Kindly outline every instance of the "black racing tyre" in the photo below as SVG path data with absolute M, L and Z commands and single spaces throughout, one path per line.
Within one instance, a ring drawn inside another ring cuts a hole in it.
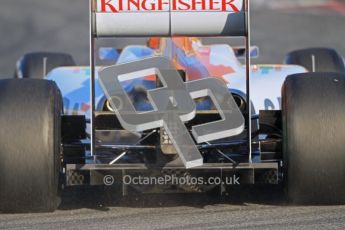
M 49 72 L 55 68 L 65 66 L 75 66 L 76 64 L 72 56 L 68 54 L 60 53 L 40 52 L 35 53 L 30 53 L 26 54 L 18 60 L 15 74 L 15 78 L 24 78 L 43 79 Z
M 345 147 L 344 143 L 345 129 L 345 75 L 337 73 L 307 73 L 288 76 L 283 86 L 282 99 L 283 129 L 283 140 L 284 172 L 286 189 L 288 198 L 292 203 L 299 204 L 345 204 Z
M 339 54 L 336 50 L 328 48 L 311 48 L 307 49 L 299 50 L 291 52 L 287 55 L 285 60 L 285 64 L 299 65 L 305 67 L 308 71 L 313 72 L 328 72 L 345 73 L 345 66 L 343 57 Z
M 55 83 L 47 80 L 27 79 L 10 79 L 8 80 L 0 80 L 0 195 L 0 211 L 5 212 L 48 212 L 56 210 L 60 202 L 59 176 L 61 163 L 60 156 L 60 149 L 62 98 L 60 92 Z

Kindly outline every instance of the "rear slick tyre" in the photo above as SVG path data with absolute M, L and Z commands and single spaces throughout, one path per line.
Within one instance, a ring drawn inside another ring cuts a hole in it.
M 288 76 L 283 87 L 282 99 L 284 156 L 284 170 L 286 190 L 289 201 L 295 204 L 345 204 L 345 147 L 344 143 L 345 129 L 345 75 L 336 73 L 307 73 Z
M 26 79 L 12 79 L 10 80 L 0 80 L 0 189 L 0 211 L 8 213 L 37 212 L 50 212 L 56 210 L 60 202 L 59 193 L 59 177 L 61 161 L 60 158 L 60 149 L 62 98 L 59 90 L 54 82 L 44 80 Z

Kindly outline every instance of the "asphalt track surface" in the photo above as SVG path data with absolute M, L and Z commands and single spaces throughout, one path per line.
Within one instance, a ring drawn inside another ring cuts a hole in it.
M 287 205 L 282 192 L 279 188 L 248 188 L 233 190 L 228 196 L 222 197 L 207 195 L 133 195 L 123 198 L 105 189 L 66 190 L 63 195 L 63 200 L 58 212 L 45 214 L 0 214 L 0 229 L 164 229 L 345 229 L 345 206 L 295 206 Z M 0 0 L 0 76 L 4 78 L 13 76 L 16 59 L 26 52 L 35 51 L 58 51 L 71 53 L 80 65 L 88 64 L 88 6 L 86 0 Z M 261 47 L 261 56 L 255 63 L 281 63 L 287 51 L 307 47 L 318 47 L 323 46 L 336 48 L 341 54 L 345 55 L 345 6 L 332 4 L 327 1 L 317 0 L 310 1 L 306 0 L 253 0 L 252 27 L 252 42 Z

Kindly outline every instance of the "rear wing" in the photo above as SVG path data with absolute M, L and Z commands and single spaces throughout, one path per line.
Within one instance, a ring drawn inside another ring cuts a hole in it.
M 246 50 L 250 50 L 250 19 L 249 0 L 90 0 L 90 57 L 91 79 L 91 156 L 95 151 L 94 125 L 95 109 L 95 42 L 96 38 L 113 37 L 160 37 L 183 36 L 187 37 L 228 36 L 241 36 L 246 38 Z M 248 123 L 248 142 L 249 162 L 251 163 L 252 156 L 251 145 L 251 106 L 247 106 Z M 250 52 L 246 52 L 246 57 L 247 101 L 250 102 Z
M 246 28 L 245 5 L 243 0 L 96 0 L 93 7 L 94 20 L 93 23 L 93 34 L 97 37 L 120 37 L 122 36 L 127 37 L 158 36 L 162 37 L 167 36 L 246 36 Z

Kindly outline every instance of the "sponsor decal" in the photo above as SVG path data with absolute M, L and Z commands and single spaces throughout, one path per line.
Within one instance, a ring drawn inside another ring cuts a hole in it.
M 190 11 L 206 11 L 239 12 L 242 8 L 243 0 L 98 0 L 98 11 L 105 13 L 116 13 L 132 11 L 171 11 Z

